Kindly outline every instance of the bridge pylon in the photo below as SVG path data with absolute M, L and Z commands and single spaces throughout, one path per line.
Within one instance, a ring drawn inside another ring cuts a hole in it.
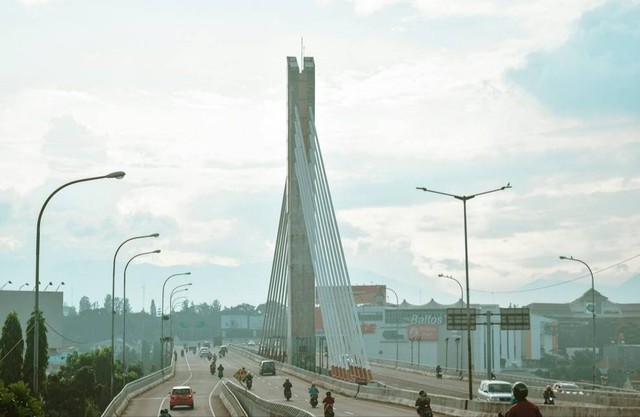
M 287 57 L 288 88 L 288 144 L 287 174 L 270 280 L 262 338 L 259 350 L 261 355 L 312 371 L 329 373 L 336 378 L 350 381 L 365 382 L 371 380 L 371 370 L 365 350 L 354 298 L 318 140 L 315 123 L 315 64 L 312 57 L 304 57 L 301 71 L 295 57 Z M 320 311 L 323 333 L 316 330 L 316 306 Z

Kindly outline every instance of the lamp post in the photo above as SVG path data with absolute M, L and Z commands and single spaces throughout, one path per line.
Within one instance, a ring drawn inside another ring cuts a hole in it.
M 0 290 L 4 289 L 4 287 L 8 284 L 12 284 L 12 281 L 8 280 L 10 281 L 8 281 L 1 286 L 3 287 L 0 287 Z
M 587 263 L 579 259 L 571 257 L 561 256 L 560 255 L 559 259 L 564 260 L 568 260 L 577 262 L 581 263 L 586 266 L 589 271 L 591 278 L 591 289 L 592 301 L 591 305 L 592 319 L 592 346 L 593 350 L 592 357 L 592 374 L 593 384 L 595 387 L 596 381 L 596 317 L 596 313 L 594 282 L 594 277 L 593 273 L 591 269 Z
M 171 275 L 163 282 L 162 290 L 161 307 L 161 333 L 160 348 L 161 346 L 160 354 L 161 352 L 160 368 L 164 371 L 164 342 L 165 344 L 164 337 L 164 292 L 166 283 L 172 278 L 176 276 L 186 275 L 190 275 L 192 272 L 185 272 L 183 273 L 179 273 Z
M 151 251 L 142 253 L 133 256 L 127 263 L 124 270 L 123 289 L 123 338 L 122 349 L 123 347 L 122 356 L 122 363 L 124 376 L 123 378 L 126 385 L 126 360 L 125 356 L 126 350 L 126 312 L 127 308 L 126 295 L 126 277 L 127 269 L 129 265 L 135 258 L 150 254 L 159 253 L 162 251 L 160 250 Z
M 60 282 L 60 285 L 59 283 L 55 290 L 55 292 L 58 292 L 58 288 L 59 290 L 60 286 L 64 286 L 65 284 L 64 282 Z
M 172 324 L 173 318 L 174 304 L 175 304 L 180 300 L 189 298 L 185 296 L 179 296 L 181 297 L 176 297 L 175 301 L 174 299 L 170 306 L 170 338 L 172 338 Z M 185 290 L 183 290 L 177 292 L 185 291 L 188 289 L 183 289 Z
M 467 228 L 467 214 L 466 205 L 467 201 L 477 196 L 491 193 L 511 188 L 510 182 L 508 184 L 502 187 L 495 189 L 474 194 L 467 196 L 462 196 L 433 190 L 422 187 L 415 187 L 418 189 L 423 191 L 442 195 L 452 197 L 463 202 L 464 232 L 465 260 L 466 293 L 466 299 L 467 309 L 471 308 L 470 307 L 469 280 L 468 245 Z M 470 321 L 470 317 L 467 317 L 467 340 L 468 370 L 468 388 L 469 400 L 473 399 L 472 366 L 471 334 Z
M 34 289 L 33 287 L 32 291 L 36 291 L 36 287 L 34 285 Z M 38 284 L 41 284 L 41 282 L 38 282 Z
M 462 309 L 464 306 L 464 295 L 462 286 L 460 282 L 455 278 L 449 275 L 446 275 L 442 273 L 441 273 L 437 276 L 449 279 L 455 281 L 458 285 L 460 289 L 461 294 L 460 297 L 460 305 Z M 458 359 L 458 350 L 456 346 L 456 363 L 457 363 Z M 456 365 L 456 373 L 458 370 L 458 365 Z M 459 338 L 456 342 L 456 345 L 459 343 Z M 462 360 L 460 357 L 460 361 L 462 362 Z M 448 355 L 448 351 L 447 349 L 447 353 Z
M 50 281 L 45 287 L 43 290 L 43 292 L 46 291 L 49 286 L 53 285 L 53 282 Z
M 40 238 L 40 231 L 42 216 L 47 205 L 53 196 L 65 187 L 78 183 L 101 179 L 109 178 L 122 179 L 126 174 L 120 170 L 106 175 L 96 177 L 92 177 L 75 180 L 67 183 L 59 187 L 48 196 L 40 210 L 37 221 L 36 236 L 35 288 L 34 319 L 34 326 L 33 333 L 34 337 L 33 346 L 33 384 L 32 391 L 35 398 L 39 396 L 38 376 L 39 346 L 39 324 L 40 320 L 39 303 L 39 282 Z
M 158 232 L 153 234 L 132 237 L 127 239 L 120 244 L 116 250 L 113 258 L 112 275 L 111 309 L 111 356 L 110 379 L 110 398 L 114 397 L 113 393 L 114 387 L 114 374 L 115 352 L 115 277 L 116 258 L 119 251 L 127 242 L 138 239 L 154 237 L 155 238 L 159 237 Z
M 399 314 L 398 310 L 399 304 L 399 299 L 397 293 L 392 289 L 388 287 L 386 288 L 393 293 L 395 295 L 396 299 L 396 368 L 398 367 L 399 355 Z
M 21 285 L 18 290 L 19 291 L 25 286 L 29 286 L 29 283 L 25 283 Z

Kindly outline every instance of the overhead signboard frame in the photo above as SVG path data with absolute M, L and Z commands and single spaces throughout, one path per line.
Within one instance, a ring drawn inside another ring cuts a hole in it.
M 447 318 L 447 330 L 476 330 L 476 313 L 475 309 L 467 308 L 449 308 L 446 310 Z

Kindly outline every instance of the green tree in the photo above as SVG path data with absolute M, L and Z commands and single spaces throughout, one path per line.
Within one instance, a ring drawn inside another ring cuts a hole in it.
M 0 339 L 0 379 L 6 384 L 10 384 L 22 380 L 22 370 L 21 368 L 23 360 L 24 344 L 22 337 L 22 331 L 19 319 L 17 314 L 14 310 L 7 317 L 5 321 Z
M 35 371 L 38 378 L 38 387 L 44 387 L 45 373 L 48 366 L 48 349 L 47 332 L 45 324 L 45 320 L 41 311 L 38 312 L 39 320 L 38 319 L 39 327 L 37 330 L 39 335 L 38 342 L 38 369 Z M 25 381 L 32 385 L 34 373 L 33 365 L 34 355 L 34 329 L 36 318 L 36 313 L 34 310 L 27 324 L 26 339 L 26 351 L 23 363 L 23 376 Z
M 154 300 L 153 299 L 151 300 L 150 313 L 151 317 L 156 317 L 157 315 L 157 308 Z
M 23 380 L 13 383 L 6 387 L 1 379 L 0 381 L 0 416 L 13 417 L 43 417 L 44 415 L 41 402 L 37 399 L 31 396 L 29 389 Z
M 88 311 L 92 309 L 92 305 L 90 299 L 86 296 L 82 296 L 79 302 L 79 312 L 80 314 L 84 312 Z

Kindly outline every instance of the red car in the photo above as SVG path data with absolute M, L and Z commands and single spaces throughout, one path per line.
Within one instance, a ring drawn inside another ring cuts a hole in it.
M 196 394 L 192 390 L 190 386 L 174 386 L 170 394 L 170 409 L 174 410 L 174 407 L 179 406 L 186 406 L 192 409 L 194 408 L 193 394 Z

